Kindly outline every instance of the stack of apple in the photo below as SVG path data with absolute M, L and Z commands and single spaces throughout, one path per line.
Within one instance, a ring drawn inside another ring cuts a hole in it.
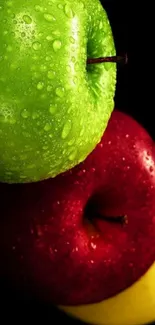
M 10 283 L 31 295 L 37 295 L 42 299 L 58 306 L 68 313 L 89 323 L 102 324 L 139 324 L 155 319 L 155 149 L 153 141 L 145 129 L 129 116 L 114 109 L 114 100 L 116 81 L 116 64 L 110 59 L 116 55 L 113 36 L 107 14 L 98 0 L 66 0 L 37 1 L 7 0 L 0 7 L 0 192 L 0 248 L 1 262 L 0 275 L 6 277 Z

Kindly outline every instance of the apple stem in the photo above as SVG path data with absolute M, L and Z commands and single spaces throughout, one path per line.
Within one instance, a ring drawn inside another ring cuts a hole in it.
M 100 216 L 100 219 L 106 220 L 106 221 L 115 223 L 119 223 L 125 225 L 129 224 L 128 223 L 128 219 L 127 215 L 123 215 L 125 216 Z
M 113 63 L 119 63 L 123 64 L 123 65 L 128 63 L 128 57 L 126 53 L 124 56 L 116 56 L 108 57 L 92 58 L 88 58 L 87 60 L 87 64 L 96 64 L 108 62 Z

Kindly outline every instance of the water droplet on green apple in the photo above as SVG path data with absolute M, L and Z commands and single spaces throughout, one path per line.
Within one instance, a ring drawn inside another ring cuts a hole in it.
M 37 85 L 37 89 L 40 90 L 42 90 L 44 88 L 44 84 L 41 80 Z
M 61 9 L 63 9 L 63 5 L 62 4 L 58 4 L 58 8 Z
M 61 41 L 59 40 L 55 40 L 53 43 L 53 48 L 56 53 L 58 50 L 60 50 L 60 49 L 62 45 Z
M 73 44 L 75 44 L 75 39 L 72 37 L 70 37 L 70 42 Z
M 46 38 L 47 41 L 52 41 L 53 40 L 53 36 L 52 35 L 48 35 Z
M 48 71 L 47 75 L 48 79 L 49 79 L 51 80 L 55 78 L 55 71 L 49 70 L 51 71 Z
M 30 116 L 29 112 L 25 109 L 21 112 L 21 116 L 25 119 L 26 119 Z
M 32 114 L 32 119 L 35 120 L 39 118 L 39 113 L 35 112 Z
M 53 89 L 54 88 L 50 85 L 48 85 L 47 88 L 47 92 L 51 92 Z
M 75 142 L 75 138 L 73 138 L 68 142 L 68 146 L 72 146 Z
M 21 35 L 21 37 L 25 37 L 26 36 L 25 32 L 22 32 Z
M 50 14 L 46 13 L 48 14 L 44 14 L 44 19 L 49 22 L 51 22 L 55 21 L 55 17 Z
M 69 155 L 69 160 L 72 161 L 76 158 L 77 153 L 77 149 L 75 147 Z
M 51 125 L 48 123 L 46 123 L 45 127 L 44 125 L 44 130 L 47 132 L 51 130 Z
M 38 51 L 41 47 L 41 43 L 37 41 L 33 43 L 32 46 L 35 51 Z
M 105 62 L 104 65 L 105 70 L 108 71 L 112 68 L 113 63 L 107 62 Z
M 64 92 L 64 88 L 62 87 L 57 87 L 55 91 L 55 92 L 57 96 L 62 98 L 62 96 L 63 98 L 65 93 Z
M 52 115 L 56 112 L 57 108 L 55 105 L 51 104 L 50 103 L 49 111 L 51 115 L 52 113 Z
M 66 4 L 64 8 L 65 15 L 69 18 L 73 18 L 74 17 L 74 13 L 70 6 L 68 5 L 70 4 Z
M 52 59 L 51 58 L 50 56 L 46 56 L 45 60 L 48 62 Z
M 45 71 L 47 70 L 47 66 L 43 65 L 40 66 L 40 71 L 44 72 Z
M 85 4 L 82 2 L 80 2 L 79 5 L 81 9 L 84 9 L 85 8 Z
M 99 24 L 99 29 L 101 30 L 103 27 L 103 22 L 101 20 Z
M 77 61 L 75 64 L 75 71 L 78 72 L 79 70 L 79 63 Z
M 39 5 L 35 5 L 35 11 L 40 12 L 41 11 L 41 7 Z
M 74 64 L 76 62 L 76 58 L 74 57 L 72 57 L 71 60 Z
M 68 65 L 66 68 L 67 72 L 71 72 L 72 69 L 71 66 Z
M 23 19 L 26 24 L 31 24 L 32 22 L 32 20 L 30 16 L 26 15 L 25 16 L 24 14 Z
M 69 134 L 70 133 L 72 124 L 71 125 L 71 120 L 68 120 L 65 124 L 63 128 L 62 133 L 61 135 L 62 139 L 66 139 Z

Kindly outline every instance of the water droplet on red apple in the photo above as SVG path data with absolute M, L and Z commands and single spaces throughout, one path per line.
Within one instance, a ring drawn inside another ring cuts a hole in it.
M 94 250 L 98 247 L 97 246 L 95 243 L 91 242 L 90 244 L 90 248 L 93 250 Z

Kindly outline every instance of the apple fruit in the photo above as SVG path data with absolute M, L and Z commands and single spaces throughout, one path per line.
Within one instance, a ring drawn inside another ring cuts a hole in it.
M 3 2 L 0 7 L 0 135 L 0 181 L 8 183 L 25 183 L 34 182 L 53 177 L 73 167 L 83 161 L 92 151 L 100 141 L 114 107 L 114 100 L 116 81 L 116 63 L 108 62 L 99 65 L 87 64 L 87 59 L 93 58 L 114 56 L 116 52 L 113 34 L 107 14 L 99 0 L 71 0 L 58 2 L 50 0 L 36 0 L 23 2 L 22 0 L 9 0 Z
M 63 311 L 67 314 L 84 322 L 97 325 L 137 325 L 148 324 L 153 325 L 152 322 L 155 322 L 155 264 L 154 262 L 144 275 L 129 288 L 117 295 L 111 298 L 95 304 L 68 307 L 64 306 L 60 306 L 59 309 Z
M 129 287 L 145 273 L 155 260 L 155 149 L 154 142 L 144 128 L 129 116 L 115 110 L 112 115 L 101 141 L 85 161 L 72 169 L 52 179 L 30 184 L 7 184 L 1 183 L 0 188 L 1 203 L 0 208 L 0 246 L 1 266 L 0 273 L 6 276 L 15 286 L 23 289 L 57 305 L 79 305 L 99 302 L 115 295 Z

